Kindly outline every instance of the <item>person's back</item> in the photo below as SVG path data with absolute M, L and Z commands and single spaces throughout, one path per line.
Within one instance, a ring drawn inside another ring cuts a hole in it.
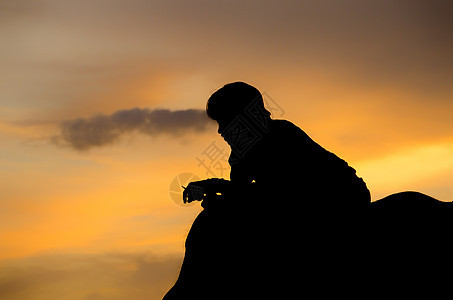
M 298 127 L 286 120 L 270 120 L 269 125 L 269 132 L 259 141 L 241 158 L 233 151 L 230 158 L 232 162 L 231 178 L 232 182 L 246 178 L 253 178 L 257 186 L 256 191 L 264 197 L 259 203 L 277 206 L 295 206 L 307 208 L 323 208 L 363 209 L 368 208 L 370 201 L 370 194 L 363 180 L 356 175 L 356 171 L 343 160 L 320 146 Z

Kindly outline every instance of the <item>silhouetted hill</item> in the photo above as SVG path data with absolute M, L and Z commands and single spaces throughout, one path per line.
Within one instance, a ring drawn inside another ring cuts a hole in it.
M 453 208 L 453 203 L 440 201 L 434 198 L 424 194 L 417 192 L 410 191 L 406 191 L 390 195 L 380 200 L 371 203 L 370 208 L 376 208 L 399 209 L 412 209 L 435 208 Z

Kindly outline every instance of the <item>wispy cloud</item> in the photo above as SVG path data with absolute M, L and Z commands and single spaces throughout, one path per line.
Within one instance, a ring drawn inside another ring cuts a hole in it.
M 166 109 L 160 109 L 134 108 L 132 109 L 119 110 L 109 115 L 100 114 L 89 118 L 80 118 L 62 122 L 60 126 L 60 133 L 53 137 L 53 141 L 59 145 L 69 146 L 77 150 L 86 150 L 93 147 L 98 147 L 114 143 L 121 135 L 135 131 L 151 136 L 155 136 L 165 134 L 175 136 L 180 136 L 192 132 L 203 132 L 209 128 L 213 123 L 206 115 L 203 110 L 192 109 L 171 111 Z
M 174 255 L 161 256 L 150 253 L 107 253 L 103 254 L 75 254 L 39 256 L 0 262 L 2 271 L 0 275 L 0 298 L 13 300 L 20 299 L 46 299 L 50 298 L 71 300 L 84 299 L 161 299 L 177 278 L 181 262 L 181 257 Z

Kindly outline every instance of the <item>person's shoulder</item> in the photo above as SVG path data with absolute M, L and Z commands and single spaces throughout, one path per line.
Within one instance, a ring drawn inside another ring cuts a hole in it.
M 289 128 L 298 127 L 295 125 L 291 122 L 285 119 L 272 119 L 271 122 L 272 126 L 274 126 L 284 128 Z
M 300 128 L 293 123 L 287 120 L 283 119 L 273 119 L 271 122 L 271 130 L 279 134 L 288 134 L 302 136 L 307 136 L 305 132 Z

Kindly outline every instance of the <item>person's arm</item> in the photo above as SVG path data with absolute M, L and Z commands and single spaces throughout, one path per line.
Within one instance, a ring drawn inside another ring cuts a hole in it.
M 242 184 L 219 178 L 211 178 L 209 179 L 192 182 L 186 187 L 183 193 L 183 199 L 184 203 L 189 203 L 193 201 L 202 201 L 206 199 L 214 197 L 217 195 L 222 195 L 226 197 L 239 193 L 243 192 L 245 190 L 250 188 L 252 186 L 249 184 Z

